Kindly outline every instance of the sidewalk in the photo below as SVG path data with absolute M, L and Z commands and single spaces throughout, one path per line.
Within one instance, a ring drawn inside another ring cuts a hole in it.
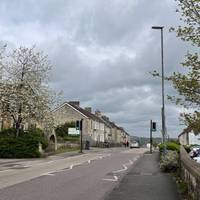
M 109 194 L 106 200 L 181 200 L 177 191 L 176 185 L 172 178 L 169 174 L 162 173 L 159 168 L 158 164 L 158 160 L 159 154 L 158 152 L 151 154 L 145 154 L 133 167 L 129 172 L 122 180 L 118 186 Z

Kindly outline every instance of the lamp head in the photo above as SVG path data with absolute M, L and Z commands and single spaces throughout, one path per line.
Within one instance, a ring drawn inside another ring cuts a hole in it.
M 164 26 L 152 26 L 152 29 L 160 29 L 160 30 L 164 28 Z

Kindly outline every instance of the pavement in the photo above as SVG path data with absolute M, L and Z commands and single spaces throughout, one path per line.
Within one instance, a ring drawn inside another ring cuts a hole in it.
M 161 172 L 158 165 L 159 153 L 155 152 L 152 154 L 146 154 L 140 159 L 138 161 L 121 181 L 118 186 L 114 188 L 114 189 L 104 200 L 181 200 L 180 196 L 177 190 L 176 184 L 171 175 L 166 173 Z

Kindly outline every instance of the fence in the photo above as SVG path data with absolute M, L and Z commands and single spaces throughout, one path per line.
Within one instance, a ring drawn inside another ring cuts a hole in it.
M 195 161 L 192 159 L 191 159 L 183 146 L 181 146 L 180 153 L 180 159 L 181 175 L 185 182 L 187 183 L 188 187 L 188 193 L 190 197 L 191 200 L 199 200 L 200 198 L 200 164 Z

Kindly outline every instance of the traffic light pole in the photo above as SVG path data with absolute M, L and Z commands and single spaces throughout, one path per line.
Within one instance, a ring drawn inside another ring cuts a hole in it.
M 150 152 L 152 155 L 152 120 L 150 120 Z
M 83 119 L 81 119 L 80 122 L 80 153 L 83 153 L 83 130 L 82 132 L 83 126 Z

